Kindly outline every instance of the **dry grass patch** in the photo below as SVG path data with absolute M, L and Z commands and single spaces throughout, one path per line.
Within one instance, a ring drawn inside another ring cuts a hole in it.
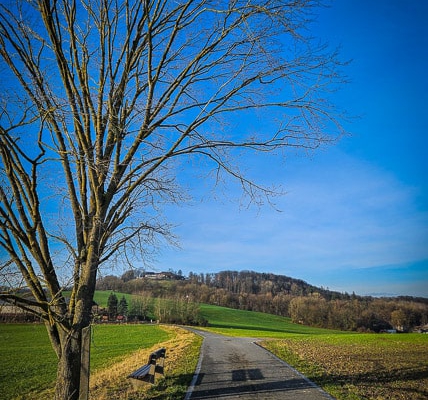
M 171 326 L 161 326 L 164 330 L 173 335 L 172 339 L 158 344 L 150 348 L 140 350 L 125 359 L 91 375 L 90 388 L 90 400 L 115 400 L 148 399 L 172 399 L 176 400 L 183 398 L 194 372 L 197 363 L 201 341 L 198 336 L 182 328 Z M 146 363 L 150 353 L 162 347 L 166 347 L 165 372 L 165 377 L 157 377 L 157 383 L 153 385 L 138 382 L 126 376 Z

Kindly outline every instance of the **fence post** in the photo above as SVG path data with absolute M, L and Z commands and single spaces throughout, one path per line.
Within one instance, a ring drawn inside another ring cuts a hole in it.
M 91 326 L 83 328 L 82 332 L 81 355 L 81 360 L 80 383 L 79 400 L 89 400 L 89 387 L 90 365 L 90 354 L 91 332 Z

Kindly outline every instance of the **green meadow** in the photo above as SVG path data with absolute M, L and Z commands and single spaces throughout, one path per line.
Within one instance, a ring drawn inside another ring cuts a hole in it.
M 108 299 L 111 293 L 114 293 L 117 297 L 119 301 L 122 297 L 126 297 L 125 298 L 129 306 L 131 302 L 131 301 L 134 296 L 130 294 L 120 292 L 112 291 L 105 291 L 97 290 L 94 294 L 94 301 L 101 307 L 107 307 Z M 69 297 L 70 296 L 70 292 L 68 291 L 64 291 L 64 295 L 65 297 Z
M 264 313 L 232 309 L 224 307 L 205 305 L 201 305 L 201 313 L 203 317 L 209 321 L 209 330 L 215 332 L 232 336 L 241 336 L 263 338 L 267 337 L 272 338 L 280 338 L 291 335 L 309 335 L 332 334 L 343 334 L 343 332 L 305 326 L 303 325 L 292 323 L 290 318 L 282 317 Z

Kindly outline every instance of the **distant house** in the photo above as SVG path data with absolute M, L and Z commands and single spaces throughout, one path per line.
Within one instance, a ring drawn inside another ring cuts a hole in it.
M 15 305 L 3 302 L 0 302 L 0 322 L 39 322 L 40 318 L 30 312 L 23 309 Z
M 419 333 L 428 334 L 428 324 L 426 324 L 422 326 L 415 327 L 414 332 Z
M 143 278 L 155 280 L 182 280 L 185 278 L 180 275 L 178 275 L 172 272 L 157 272 L 145 271 L 142 275 L 141 277 Z
M 127 322 L 127 317 L 123 315 L 117 315 L 116 320 L 116 321 L 121 323 L 126 322 Z
M 149 270 L 149 272 L 145 272 L 142 276 L 142 278 L 157 280 L 163 279 L 163 275 L 161 275 L 161 273 L 150 272 Z

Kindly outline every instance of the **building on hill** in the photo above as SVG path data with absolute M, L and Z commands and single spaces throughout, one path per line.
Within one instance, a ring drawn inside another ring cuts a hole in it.
M 176 274 L 172 272 L 156 272 L 146 271 L 144 273 L 141 277 L 143 278 L 155 280 L 184 280 L 184 277 Z

